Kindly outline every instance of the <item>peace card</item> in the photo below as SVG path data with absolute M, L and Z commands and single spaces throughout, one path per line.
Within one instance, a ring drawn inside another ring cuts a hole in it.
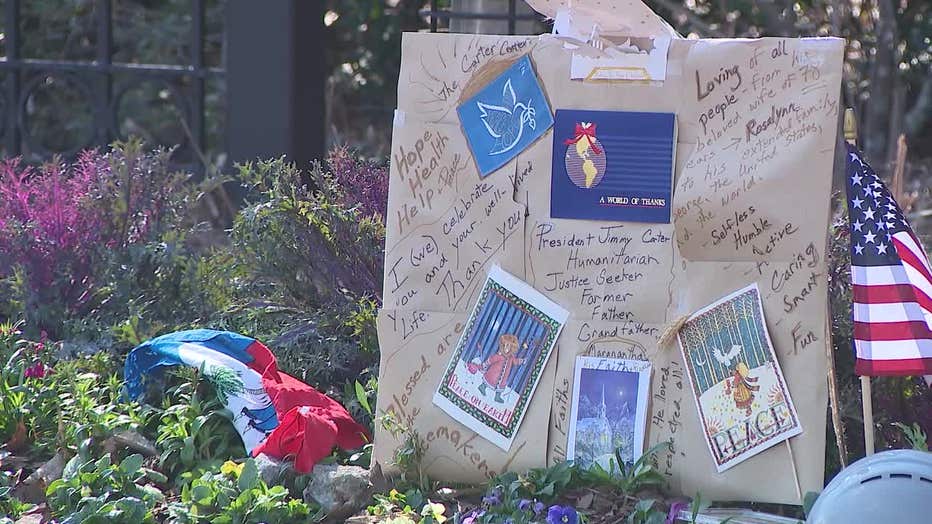
M 509 450 L 557 338 L 568 317 L 568 312 L 516 278 L 494 265 L 490 272 L 433 399 L 435 404 L 452 417 L 505 451 Z
M 705 440 L 712 454 L 717 470 L 721 472 L 762 451 L 801 433 L 802 429 L 796 409 L 791 399 L 765 323 L 760 293 L 756 283 L 731 294 L 700 310 L 687 320 L 677 336 L 698 409 Z
M 586 470 L 596 464 L 606 471 L 619 472 L 620 463 L 632 463 L 643 454 L 650 382 L 651 366 L 650 361 L 580 356 L 576 361 L 572 407 L 568 438 L 567 459 Z
M 551 217 L 560 218 L 657 223 L 670 223 L 676 129 L 675 115 L 670 113 L 564 110 L 556 111 L 553 138 L 551 199 Z
M 529 57 L 524 55 L 476 94 L 457 108 L 459 118 L 482 178 L 506 164 L 550 129 L 554 122 L 550 107 Z

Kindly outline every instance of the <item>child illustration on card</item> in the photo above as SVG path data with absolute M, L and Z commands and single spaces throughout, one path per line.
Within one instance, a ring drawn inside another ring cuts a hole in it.
M 752 406 L 755 396 L 755 392 L 759 391 L 760 386 L 755 384 L 759 381 L 757 377 L 751 377 L 749 368 L 744 362 L 740 362 L 735 368 L 732 377 L 726 380 L 724 391 L 725 395 L 732 395 L 736 407 L 745 410 L 747 415 L 750 416 L 752 411 Z
M 507 451 L 515 437 L 516 431 L 532 399 L 534 391 L 568 313 L 523 282 L 494 266 L 491 270 L 455 349 L 433 400 L 434 404 L 502 449 Z
M 498 345 L 498 351 L 492 355 L 483 363 L 478 359 L 474 359 L 469 366 L 470 372 L 475 373 L 481 369 L 483 373 L 483 379 L 479 384 L 478 389 L 483 395 L 487 395 L 487 388 L 491 387 L 495 392 L 495 401 L 499 403 L 505 403 L 500 394 L 506 389 L 509 380 L 515 367 L 524 363 L 526 359 L 517 357 L 517 351 L 519 344 L 518 338 L 513 334 L 504 334 L 499 337 Z

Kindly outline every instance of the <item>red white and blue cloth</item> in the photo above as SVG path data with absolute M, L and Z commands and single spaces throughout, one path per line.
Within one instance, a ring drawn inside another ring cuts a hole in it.
M 128 397 L 135 399 L 143 394 L 146 381 L 169 366 L 184 365 L 201 369 L 206 375 L 225 373 L 228 380 L 214 382 L 226 384 L 222 397 L 226 397 L 226 408 L 232 413 L 234 426 L 239 433 L 248 452 L 253 456 L 263 453 L 274 458 L 294 460 L 296 470 L 301 473 L 308 473 L 318 461 L 329 455 L 335 446 L 348 450 L 359 447 L 368 441 L 367 433 L 338 402 L 296 379 L 278 370 L 275 357 L 267 347 L 257 340 L 231 332 L 200 329 L 170 333 L 150 340 L 133 349 L 128 356 L 125 365 L 125 377 Z
M 869 376 L 892 375 L 932 375 L 932 269 L 924 249 L 889 191 L 854 146 L 848 145 L 846 182 L 851 238 L 851 268 L 856 374 Z

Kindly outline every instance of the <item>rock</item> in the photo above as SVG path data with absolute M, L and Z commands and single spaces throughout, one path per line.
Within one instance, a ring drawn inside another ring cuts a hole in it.
M 263 453 L 254 458 L 261 479 L 268 485 L 282 485 L 289 486 L 294 480 L 296 473 L 291 462 L 287 461 L 283 461 L 270 457 Z
M 44 520 L 44 516 L 40 513 L 32 513 L 30 514 L 26 514 L 19 518 L 14 524 L 41 524 Z
M 41 466 L 22 482 L 16 489 L 15 495 L 22 500 L 32 503 L 38 503 L 44 500 L 45 496 L 45 491 L 49 484 L 62 476 L 67 461 L 61 453 L 57 453 L 54 457 Z
M 371 495 L 371 485 L 369 479 L 369 471 L 358 466 L 326 465 L 318 464 L 310 474 L 310 480 L 304 492 L 305 501 L 313 501 L 319 504 L 331 516 L 336 513 L 351 515 L 358 509 L 367 504 Z
M 154 456 L 158 455 L 158 450 L 150 440 L 135 431 L 127 430 L 112 436 L 105 440 L 102 445 L 105 451 L 113 453 L 115 451 L 127 448 L 144 456 Z
M 65 340 L 59 345 L 56 354 L 56 360 L 69 360 L 84 356 L 92 355 L 101 351 L 103 347 L 108 347 L 109 337 L 100 339 L 102 343 L 96 343 L 80 340 Z
M 14 524 L 42 524 L 49 521 L 48 515 L 48 509 L 45 504 L 39 504 L 22 515 Z

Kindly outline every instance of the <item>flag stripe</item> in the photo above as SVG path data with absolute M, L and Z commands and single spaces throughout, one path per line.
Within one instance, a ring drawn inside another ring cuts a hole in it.
M 932 282 L 932 277 L 927 266 L 920 259 L 915 252 L 898 238 L 895 237 L 893 241 L 897 248 L 897 252 L 903 262 L 908 275 L 913 279 L 920 282 Z M 912 275 L 913 272 L 918 273 L 918 275 Z
M 928 339 L 932 340 L 932 334 L 927 323 L 923 321 L 879 322 L 862 322 L 854 321 L 854 338 L 863 341 L 888 341 L 901 340 Z
M 920 340 L 897 341 L 855 341 L 855 345 L 857 350 L 858 358 L 877 360 L 906 360 L 918 358 L 932 358 L 932 340 L 926 339 L 918 339 Z
M 854 303 L 854 321 L 863 323 L 872 322 L 892 322 L 913 321 L 926 322 L 926 312 L 917 304 L 913 302 L 909 303 L 892 303 L 872 304 Z
M 905 359 L 887 360 L 874 360 L 859 358 L 856 359 L 855 371 L 857 375 L 877 376 L 886 375 L 903 376 L 922 375 L 932 373 L 932 357 Z
M 894 237 L 912 252 L 915 254 L 919 261 L 925 268 L 927 274 L 932 274 L 932 267 L 930 267 L 927 254 L 921 244 L 915 236 L 912 231 L 905 231 L 894 235 Z
M 852 266 L 852 284 L 869 286 L 886 285 L 895 285 L 902 284 L 914 286 L 923 292 L 928 296 L 932 297 L 932 282 L 924 281 L 915 282 L 911 281 L 903 266 L 872 266 L 866 267 L 856 266 Z
M 855 305 L 865 305 L 892 304 L 904 302 L 913 302 L 932 315 L 932 299 L 923 292 L 909 285 L 904 284 L 867 286 L 854 284 L 852 287 L 852 298 Z

